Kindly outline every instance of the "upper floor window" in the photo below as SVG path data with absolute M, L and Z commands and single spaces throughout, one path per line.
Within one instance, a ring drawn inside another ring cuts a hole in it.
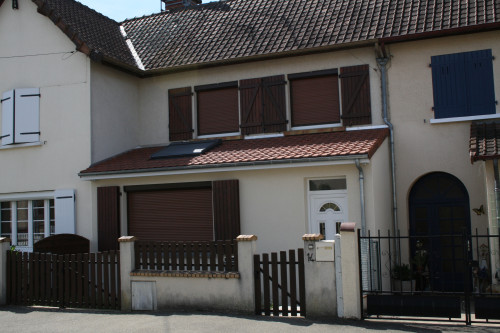
M 2 132 L 0 136 L 2 146 L 7 145 L 14 144 L 38 142 L 40 140 L 39 119 L 39 106 L 40 92 L 38 88 L 25 88 L 12 90 L 3 93 L 1 101 L 2 111 Z
M 238 100 L 238 81 L 219 84 L 207 85 L 194 87 L 197 97 L 197 130 L 198 136 L 209 135 L 213 135 L 225 133 L 239 133 Z
M 496 113 L 493 76 L 492 51 L 489 49 L 477 51 L 435 56 L 431 57 L 433 88 L 435 118 L 445 118 L 474 116 L 492 114 Z
M 193 87 L 196 94 L 196 113 L 192 107 L 192 87 L 169 89 L 169 121 L 170 141 L 190 140 L 194 138 L 194 124 L 197 124 L 196 137 L 241 134 L 246 135 L 283 132 L 291 128 L 338 125 L 351 126 L 371 124 L 371 108 L 369 70 L 368 64 L 334 69 L 287 75 L 288 82 L 284 75 L 278 75 Z M 287 82 L 289 85 L 290 111 L 287 110 Z

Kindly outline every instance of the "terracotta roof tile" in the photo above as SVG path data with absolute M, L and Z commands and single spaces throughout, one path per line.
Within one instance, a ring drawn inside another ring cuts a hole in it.
M 500 122 L 474 122 L 471 124 L 470 135 L 470 144 L 469 148 L 471 160 L 473 162 L 480 160 L 500 159 Z
M 108 173 L 130 171 L 153 171 L 157 169 L 203 167 L 215 166 L 228 167 L 237 164 L 252 162 L 266 162 L 290 160 L 304 160 L 304 162 L 321 157 L 332 157 L 366 155 L 370 158 L 388 135 L 388 129 L 378 129 L 374 130 L 367 130 L 300 135 L 261 139 L 225 141 L 220 145 L 201 155 L 193 157 L 185 157 L 162 159 L 150 159 L 151 155 L 165 147 L 137 148 L 95 164 L 80 172 L 83 174 Z

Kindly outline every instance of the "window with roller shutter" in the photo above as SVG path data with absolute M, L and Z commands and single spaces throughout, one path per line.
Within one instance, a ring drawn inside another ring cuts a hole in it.
M 197 112 L 198 136 L 228 133 L 239 133 L 238 93 L 238 83 L 235 81 L 225 83 L 200 86 L 196 86 L 195 89 L 197 100 Z
M 130 186 L 125 187 L 127 198 L 128 234 L 135 236 L 142 240 L 169 241 L 203 241 L 236 239 L 240 232 L 239 205 L 239 193 L 238 180 L 223 180 L 221 181 L 195 183 Z
M 186 87 L 184 88 L 172 89 L 168 91 L 169 101 L 169 137 L 171 141 L 189 140 L 193 138 L 192 113 L 192 96 L 191 87 Z
M 292 127 L 309 126 L 340 123 L 340 113 L 338 75 L 337 69 L 328 70 L 305 73 L 289 74 L 288 77 L 290 83 L 291 115 Z
M 1 101 L 2 111 L 2 132 L 0 136 L 2 146 L 13 144 L 31 143 L 40 141 L 40 121 L 39 108 L 40 92 L 39 88 L 24 88 L 8 91 L 3 93 Z

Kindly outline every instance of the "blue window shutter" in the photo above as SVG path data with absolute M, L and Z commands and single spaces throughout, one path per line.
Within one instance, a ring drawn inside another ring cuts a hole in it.
M 467 116 L 467 95 L 465 82 L 466 80 L 464 57 L 464 53 L 452 54 L 431 57 L 432 67 L 433 88 L 434 100 L 434 108 L 435 118 L 443 118 Z
M 494 84 L 493 73 L 492 54 L 492 50 L 483 50 L 464 53 L 466 73 L 468 108 L 468 115 L 472 116 L 477 115 L 492 114 L 496 113 Z

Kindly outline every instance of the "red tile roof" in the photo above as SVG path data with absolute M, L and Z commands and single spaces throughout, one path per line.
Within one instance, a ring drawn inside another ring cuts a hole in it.
M 474 122 L 471 124 L 470 137 L 470 152 L 471 162 L 481 160 L 500 159 L 500 122 L 490 122 L 478 123 Z
M 198 156 L 161 159 L 150 159 L 151 155 L 165 147 L 159 147 L 137 148 L 95 164 L 85 170 L 81 171 L 81 175 L 105 173 L 147 171 L 155 171 L 155 169 L 184 168 L 188 169 L 194 167 L 228 167 L 248 163 L 252 163 L 280 161 L 299 161 L 307 162 L 323 158 L 350 157 L 365 155 L 370 158 L 388 135 L 388 129 L 372 129 L 355 131 L 297 135 L 274 138 L 254 139 L 227 141 L 207 152 Z

